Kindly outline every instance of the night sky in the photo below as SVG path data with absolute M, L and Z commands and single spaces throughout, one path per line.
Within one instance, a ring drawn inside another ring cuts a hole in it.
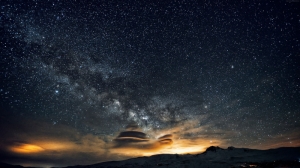
M 82 1 L 51 1 L 19 1 L 0 1 L 0 161 L 13 164 L 21 164 L 25 166 L 60 166 L 95 163 L 163 153 L 181 154 L 202 152 L 211 145 L 225 147 L 231 146 L 263 149 L 293 146 L 300 146 L 300 2 L 260 2 L 180 1 Z

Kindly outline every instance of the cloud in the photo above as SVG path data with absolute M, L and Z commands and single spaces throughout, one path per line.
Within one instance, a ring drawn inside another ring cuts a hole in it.
M 40 166 L 44 167 L 46 163 L 52 164 L 49 166 L 66 166 L 76 164 L 90 164 L 109 160 L 110 158 L 114 160 L 114 156 L 110 156 L 107 152 L 108 143 L 103 140 L 106 138 L 90 134 L 83 134 L 74 128 L 63 125 L 52 125 L 42 121 L 38 121 L 24 119 L 17 121 L 15 125 L 10 125 L 9 122 L 2 122 L 0 125 L 7 130 L 0 130 L 0 134 L 6 137 L 0 139 L 0 161 L 15 164 L 23 164 L 27 162 L 27 166 Z
M 40 152 L 44 150 L 42 147 L 36 145 L 23 143 L 17 142 L 16 142 L 11 146 L 10 150 L 13 152 L 18 153 L 35 153 Z
M 124 145 L 128 143 L 139 142 L 146 142 L 150 140 L 147 137 L 146 139 L 146 134 L 142 132 L 136 131 L 124 131 L 126 132 L 121 132 L 117 138 L 115 139 L 114 140 L 118 146 L 120 146 Z
M 142 132 L 136 131 L 124 131 L 126 132 L 121 132 L 119 136 L 118 137 L 118 138 L 122 138 L 131 137 L 142 139 L 146 139 L 146 134 Z
M 226 144 L 227 142 L 225 141 L 226 137 L 221 133 L 221 130 L 215 130 L 215 134 L 205 132 L 206 129 L 209 129 L 210 125 L 203 126 L 199 126 L 199 120 L 187 120 L 176 125 L 172 127 L 163 129 L 151 130 L 147 131 L 147 134 L 140 132 L 125 131 L 120 133 L 119 136 L 114 140 L 118 140 L 115 145 L 109 150 L 113 153 L 116 153 L 121 155 L 134 156 L 146 156 L 165 153 L 172 154 L 185 154 L 189 153 L 191 154 L 203 152 L 207 147 L 212 146 L 221 146 Z M 119 138 L 121 137 L 126 137 L 126 141 Z M 147 141 L 139 141 L 135 139 L 140 139 Z M 119 140 L 123 140 L 121 144 Z M 131 139 L 130 141 L 127 139 Z
M 164 136 L 157 139 L 153 138 L 148 138 L 148 135 L 143 132 L 138 131 L 136 131 L 140 129 L 134 124 L 130 124 L 126 127 L 126 131 L 120 132 L 118 136 L 114 139 L 114 142 L 110 149 L 110 152 L 115 153 L 122 155 L 122 154 L 131 156 L 134 155 L 147 155 L 147 153 L 152 152 L 150 153 L 155 152 L 167 147 L 169 147 L 173 142 L 171 138 L 173 136 L 169 134 Z
M 154 129 L 143 131 L 134 123 L 129 124 L 124 131 L 118 133 L 105 136 L 101 136 L 81 133 L 77 129 L 61 124 L 52 125 L 42 121 L 27 120 L 23 119 L 18 122 L 18 126 L 10 127 L 6 130 L 5 140 L 3 139 L 0 140 L 0 156 L 7 156 L 3 161 L 16 163 L 30 160 L 32 164 L 26 166 L 45 166 L 37 163 L 42 162 L 43 164 L 48 163 L 52 166 L 63 166 L 79 164 L 91 164 L 105 161 L 116 160 L 121 160 L 134 157 L 143 156 L 147 156 L 164 153 L 175 154 L 198 153 L 205 150 L 209 146 L 213 145 L 218 146 L 224 144 L 223 137 L 216 132 L 216 134 L 209 134 L 204 131 L 210 127 L 208 125 L 204 126 L 199 126 L 199 120 L 187 120 L 168 128 L 162 129 Z
M 159 139 L 163 140 L 164 139 L 171 139 L 173 137 L 172 134 L 168 134 L 163 136 L 162 136 L 157 139 Z
M 202 125 L 201 121 L 206 117 L 200 116 L 194 119 L 186 120 L 168 127 L 164 127 L 164 129 L 141 129 L 136 123 L 129 123 L 124 130 L 118 133 L 112 133 L 106 136 L 102 136 L 83 133 L 74 128 L 61 124 L 52 125 L 42 121 L 25 120 L 25 119 L 19 121 L 17 126 L 7 127 L 5 141 L 0 139 L 0 156 L 6 156 L 6 160 L 15 163 L 23 164 L 26 161 L 32 163 L 26 166 L 43 166 L 46 164 L 52 166 L 66 166 L 80 164 L 92 164 L 105 161 L 120 160 L 136 157 L 153 155 L 158 154 L 194 154 L 203 152 L 208 146 L 217 146 L 226 147 L 231 145 L 229 140 L 233 133 L 216 129 L 213 125 L 208 124 Z M 33 151 L 27 153 L 15 149 L 29 149 Z

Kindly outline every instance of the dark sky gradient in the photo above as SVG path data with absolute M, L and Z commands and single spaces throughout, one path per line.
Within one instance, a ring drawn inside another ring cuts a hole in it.
M 27 165 L 56 166 L 94 163 L 162 153 L 197 153 L 212 145 L 242 147 L 263 149 L 287 146 L 300 146 L 300 7 L 300 2 L 209 2 L 183 1 L 154 1 L 150 2 L 134 1 L 32 1 L 19 2 L 0 1 L 0 111 L 0 161 L 9 163 Z

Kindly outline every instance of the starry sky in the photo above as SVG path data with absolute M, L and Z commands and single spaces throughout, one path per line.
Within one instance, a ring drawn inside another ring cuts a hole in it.
M 201 2 L 184 0 L 176 1 L 141 1 L 135 0 L 117 1 L 75 1 L 49 0 L 47 1 L 0 1 L 0 8 L 0 136 L 0 161 L 27 166 L 60 166 L 95 163 L 163 153 L 179 154 L 198 153 L 213 145 L 223 147 L 231 146 L 263 149 L 292 146 L 300 146 L 300 23 L 300 3 L 284 1 L 250 2 L 205 1 Z

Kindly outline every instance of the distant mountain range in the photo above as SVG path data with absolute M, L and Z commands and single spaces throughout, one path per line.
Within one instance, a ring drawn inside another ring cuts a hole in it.
M 228 168 L 253 167 L 258 167 L 262 168 L 267 167 L 281 167 L 300 168 L 300 147 L 285 147 L 276 149 L 262 150 L 249 149 L 245 148 L 240 148 L 228 147 L 227 149 L 223 149 L 219 147 L 211 146 L 204 153 L 192 155 L 188 154 L 184 155 L 172 154 L 164 154 L 156 155 L 148 157 L 142 157 L 130 159 L 122 161 L 113 161 L 100 163 L 92 165 L 85 165 L 70 166 L 65 168 L 140 168 L 149 168 L 154 167 L 165 168 L 163 167 L 181 168 L 185 167 L 192 168 L 192 167 L 199 168 L 225 168 L 230 167 Z M 6 164 L 0 164 L 0 167 L 17 168 L 21 168 L 21 166 L 18 167 Z

